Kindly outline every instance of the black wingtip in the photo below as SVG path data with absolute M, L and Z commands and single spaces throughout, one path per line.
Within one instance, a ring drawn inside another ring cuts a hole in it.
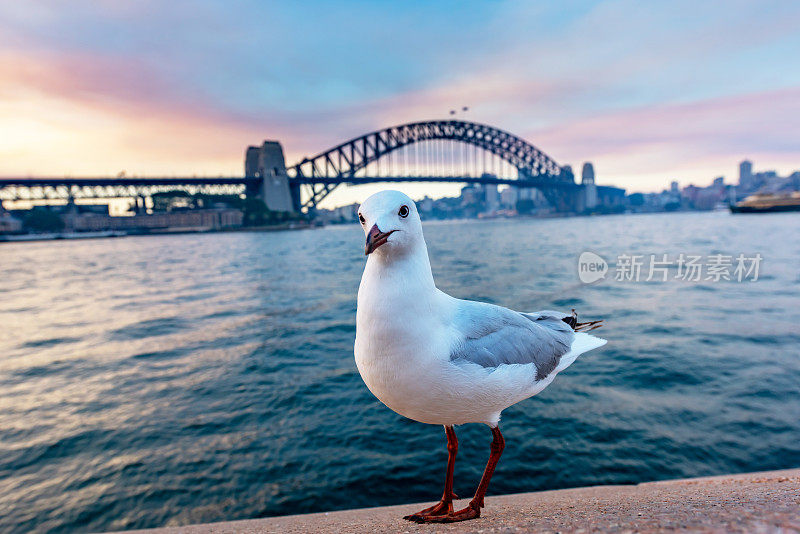
M 573 308 L 572 314 L 566 317 L 562 318 L 562 321 L 569 325 L 575 332 L 587 332 L 602 327 L 603 319 L 599 320 L 584 322 L 577 322 L 577 314 Z
M 569 325 L 573 330 L 575 329 L 578 323 L 577 321 L 577 317 L 575 316 L 569 316 L 562 318 L 562 321 Z

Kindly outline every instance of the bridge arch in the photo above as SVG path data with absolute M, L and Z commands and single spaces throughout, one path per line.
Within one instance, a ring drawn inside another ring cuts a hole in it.
M 314 207 L 342 182 L 359 183 L 357 173 L 386 155 L 415 143 L 437 140 L 446 140 L 475 146 L 497 156 L 517 169 L 521 180 L 536 179 L 540 182 L 550 182 L 554 185 L 573 182 L 573 176 L 543 152 L 523 139 L 503 130 L 485 124 L 454 120 L 439 120 L 403 124 L 368 133 L 340 144 L 311 158 L 306 158 L 286 170 L 298 207 L 305 209 Z M 307 199 L 300 201 L 300 185 L 309 187 Z

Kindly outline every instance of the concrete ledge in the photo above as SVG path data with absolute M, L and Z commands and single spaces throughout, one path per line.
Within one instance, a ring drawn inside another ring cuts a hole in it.
M 431 503 L 310 514 L 156 529 L 148 532 L 189 534 L 224 533 L 298 533 L 313 532 L 336 533 L 429 532 L 629 532 L 686 530 L 706 532 L 800 532 L 800 469 L 780 471 L 645 483 L 639 485 L 602 486 L 489 497 L 480 519 L 461 523 L 440 525 L 419 525 L 405 521 L 401 517 L 427 506 Z M 460 508 L 469 501 L 465 499 L 458 503 Z

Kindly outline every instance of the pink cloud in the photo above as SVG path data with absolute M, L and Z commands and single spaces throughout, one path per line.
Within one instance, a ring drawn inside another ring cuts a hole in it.
M 796 139 L 800 138 L 800 87 L 678 104 L 656 105 L 590 115 L 574 104 L 596 89 L 569 79 L 512 79 L 501 69 L 469 69 L 458 77 L 433 86 L 327 110 L 299 113 L 276 110 L 249 115 L 225 109 L 214 99 L 133 59 L 122 61 L 103 56 L 33 53 L 0 55 L 0 95 L 6 100 L 25 99 L 34 107 L 39 100 L 85 111 L 86 121 L 72 113 L 69 120 L 43 115 L 41 120 L 73 141 L 72 151 L 51 160 L 34 145 L 16 160 L 5 153 L 0 174 L 25 170 L 36 173 L 83 173 L 112 172 L 122 168 L 139 173 L 241 173 L 244 148 L 269 137 L 283 142 L 289 163 L 322 151 L 346 139 L 393 124 L 435 118 L 447 118 L 449 109 L 466 104 L 474 109 L 463 118 L 492 124 L 524 137 L 563 164 L 593 160 L 601 183 L 615 183 L 629 188 L 656 189 L 671 179 L 706 183 L 721 172 L 732 178 L 737 161 L 748 156 L 759 164 L 785 171 L 799 166 Z M 100 117 L 108 120 L 104 131 L 96 126 Z
M 775 91 L 755 93 L 686 103 L 655 106 L 604 114 L 543 129 L 524 132 L 526 138 L 543 148 L 560 162 L 579 162 L 590 160 L 602 169 L 600 173 L 613 178 L 629 187 L 641 186 L 641 177 L 661 177 L 661 185 L 669 178 L 708 184 L 716 175 L 725 174 L 733 180 L 735 166 L 746 157 L 757 160 L 761 166 L 777 167 L 784 172 L 800 167 L 800 155 L 796 141 L 800 136 L 800 88 L 795 87 Z
M 264 137 L 276 137 L 281 128 L 255 118 L 251 119 L 220 111 L 212 101 L 174 81 L 166 80 L 140 62 L 112 60 L 106 57 L 28 53 L 0 55 L 0 95 L 6 103 L 2 119 L 7 123 L 13 122 L 50 134 L 62 144 L 63 154 L 34 145 L 13 150 L 1 146 L 0 174 L 29 173 L 107 173 L 125 169 L 133 173 L 241 174 L 246 145 L 259 143 Z

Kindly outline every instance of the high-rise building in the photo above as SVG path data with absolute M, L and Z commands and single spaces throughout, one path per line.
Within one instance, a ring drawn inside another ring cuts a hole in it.
M 588 210 L 597 207 L 597 191 L 595 183 L 595 174 L 593 166 L 591 162 L 585 162 L 582 169 L 581 182 L 583 186 L 584 198 L 583 207 Z
M 595 183 L 595 174 L 592 162 L 585 162 L 582 169 L 582 184 Z
M 748 160 L 743 160 L 739 165 L 739 185 L 746 189 L 749 189 L 753 186 L 752 181 L 753 175 L 752 170 L 753 166 L 752 162 Z
M 499 207 L 499 201 L 498 186 L 491 184 L 486 184 L 484 192 L 484 200 L 488 211 L 496 211 Z
M 469 185 L 462 188 L 460 197 L 461 199 L 461 207 L 472 205 L 476 203 L 479 197 L 477 188 L 473 185 Z
M 511 186 L 507 186 L 500 194 L 501 198 L 501 202 L 506 208 L 515 209 L 518 196 L 518 188 Z
M 560 179 L 572 182 L 574 182 L 574 174 L 571 165 L 565 165 L 561 167 Z

